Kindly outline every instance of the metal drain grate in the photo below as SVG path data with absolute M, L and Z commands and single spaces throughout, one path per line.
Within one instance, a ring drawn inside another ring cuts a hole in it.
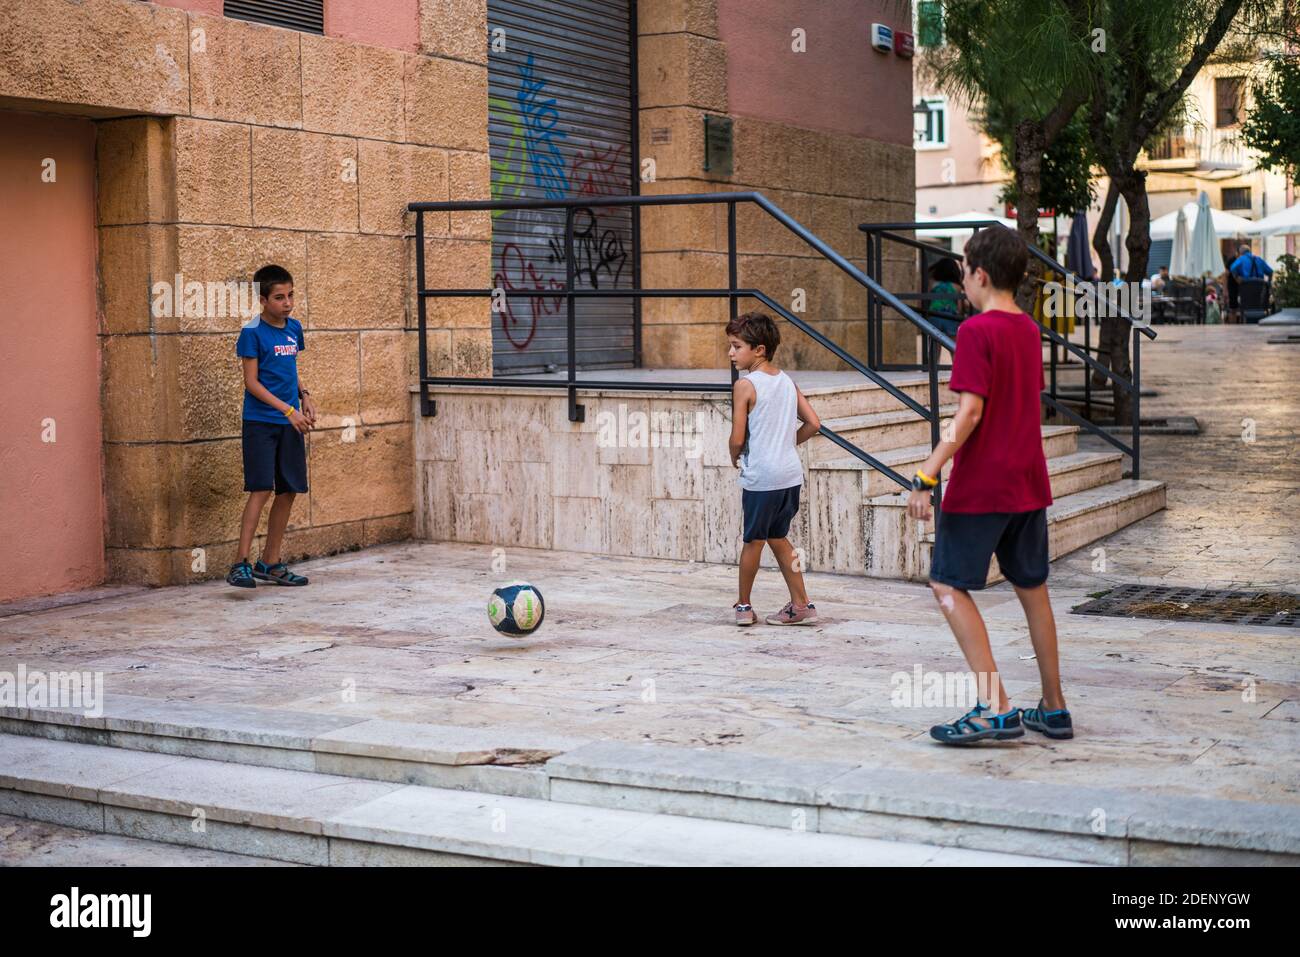
M 1071 610 L 1074 614 L 1248 625 L 1262 625 L 1300 628 L 1300 595 L 1278 592 L 1254 592 L 1137 585 L 1129 584 L 1120 586 Z

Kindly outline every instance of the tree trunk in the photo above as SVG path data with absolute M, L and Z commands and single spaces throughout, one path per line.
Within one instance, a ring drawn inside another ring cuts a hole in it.
M 1101 264 L 1101 268 L 1098 282 L 1102 285 L 1109 284 L 1115 274 L 1115 264 L 1109 240 L 1109 235 L 1120 194 L 1113 178 L 1109 182 L 1105 199 L 1092 240 L 1093 248 L 1097 251 Z M 1108 328 L 1105 322 L 1099 319 L 1098 325 L 1099 331 L 1097 346 L 1098 352 L 1094 357 L 1098 363 L 1104 367 L 1109 368 L 1109 356 L 1111 345 L 1109 334 L 1113 332 L 1113 327 Z M 1095 371 L 1091 375 L 1094 387 L 1105 388 L 1110 382 L 1109 378 Z M 1099 297 L 1095 302 L 1100 303 Z
M 1015 137 L 1015 172 L 1017 191 L 1017 229 L 1020 236 L 1032 247 L 1036 247 L 1039 233 L 1038 222 L 1038 210 L 1040 205 L 1042 160 L 1047 144 L 1047 138 L 1042 120 L 1024 119 L 1017 123 Z M 1035 279 L 1042 276 L 1041 264 L 1031 257 L 1025 278 L 1017 291 L 1016 300 L 1021 309 L 1032 315 L 1036 288 Z

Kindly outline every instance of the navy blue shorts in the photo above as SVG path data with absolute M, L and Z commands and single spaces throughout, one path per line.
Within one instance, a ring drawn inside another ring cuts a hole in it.
M 757 540 L 779 539 L 787 536 L 790 524 L 798 511 L 801 486 L 794 486 L 786 489 L 761 491 L 742 489 L 743 527 L 743 540 L 747 543 Z
M 243 420 L 242 445 L 245 491 L 249 492 L 274 490 L 276 494 L 289 492 L 304 493 L 308 491 L 307 472 L 304 435 L 291 425 Z
M 996 554 L 1001 572 L 1011 584 L 1024 588 L 1037 587 L 1047 581 L 1049 565 L 1048 533 L 1045 509 L 1019 513 L 987 513 L 969 514 L 940 511 L 929 580 L 964 590 L 977 590 L 985 587 L 992 555 Z

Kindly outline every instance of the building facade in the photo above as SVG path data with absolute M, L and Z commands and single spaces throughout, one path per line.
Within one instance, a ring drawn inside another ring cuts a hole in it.
M 239 434 L 242 385 L 233 342 L 247 315 L 239 296 L 258 266 L 275 261 L 291 270 L 307 343 L 299 368 L 323 415 L 309 438 L 310 493 L 297 497 L 285 554 L 320 555 L 410 537 L 414 524 L 417 454 L 410 397 L 417 350 L 412 201 L 661 192 L 761 191 L 859 265 L 864 265 L 859 222 L 912 216 L 911 66 L 903 57 L 870 49 L 871 22 L 907 27 L 908 15 L 883 0 L 791 4 L 768 0 L 537 0 L 336 0 L 271 4 L 214 0 L 0 0 L 0 182 L 5 350 L 0 429 L 5 556 L 0 561 L 0 601 L 113 581 L 172 585 L 222 574 L 233 558 L 243 499 Z M 721 207 L 646 211 L 636 237 L 622 214 L 594 217 L 583 277 L 615 288 L 638 271 L 643 286 L 726 285 L 726 227 Z M 426 258 L 431 286 L 545 288 L 559 267 L 546 223 L 476 212 L 426 216 Z M 584 317 L 583 367 L 725 368 L 724 303 L 662 300 Z M 809 321 L 856 354 L 865 352 L 865 294 L 775 225 L 740 212 L 740 284 L 760 286 L 782 301 L 802 289 Z M 554 366 L 553 325 L 520 300 L 504 318 L 481 300 L 447 300 L 430 309 L 427 344 L 432 373 L 479 377 Z M 704 170 L 704 116 L 731 119 L 732 168 Z M 827 355 L 789 334 L 785 360 L 792 366 L 831 367 Z M 911 263 L 890 261 L 886 279 L 907 282 Z

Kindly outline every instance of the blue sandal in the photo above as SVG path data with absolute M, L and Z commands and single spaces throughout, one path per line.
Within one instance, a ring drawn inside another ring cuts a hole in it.
M 256 586 L 252 566 L 245 560 L 232 565 L 226 577 L 228 584 L 238 587 L 251 588 Z
M 1069 739 L 1073 737 L 1072 720 L 1068 709 L 1050 710 L 1044 709 L 1044 703 L 1041 698 L 1037 707 L 1024 710 L 1023 722 L 1026 727 L 1039 732 L 1052 739 Z
M 289 570 L 285 563 L 279 562 L 268 566 L 259 559 L 252 571 L 252 576 L 260 580 L 274 582 L 281 585 L 296 586 L 308 585 L 309 578 L 298 575 Z
M 944 744 L 955 745 L 964 745 L 987 739 L 1002 740 L 1018 738 L 1024 735 L 1020 709 L 1014 708 L 1000 715 L 993 714 L 983 705 L 978 703 L 967 714 L 949 724 L 937 725 L 930 729 L 931 737 Z M 989 723 L 987 727 L 975 724 L 972 719 L 979 719 Z

